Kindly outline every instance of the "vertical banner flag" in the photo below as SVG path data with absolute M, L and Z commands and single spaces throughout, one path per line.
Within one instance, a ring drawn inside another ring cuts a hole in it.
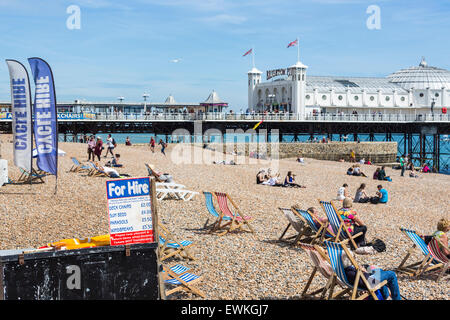
M 12 122 L 13 139 L 14 161 L 15 165 L 31 173 L 32 163 L 32 133 L 31 94 L 28 73 L 25 67 L 19 62 L 15 60 L 7 59 L 6 62 L 9 70 L 11 87 L 11 100 Z
M 38 168 L 53 175 L 57 176 L 58 152 L 58 132 L 57 121 L 56 98 L 53 75 L 50 66 L 43 60 L 39 58 L 28 58 L 35 84 L 34 111 L 34 131 L 37 154 L 37 164 Z

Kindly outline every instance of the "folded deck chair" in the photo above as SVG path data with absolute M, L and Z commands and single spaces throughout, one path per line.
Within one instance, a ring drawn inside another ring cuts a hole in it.
M 181 258 L 191 260 L 195 260 L 190 251 L 189 252 L 189 248 L 193 246 L 193 242 L 185 240 L 178 241 L 172 233 L 163 225 L 159 222 L 159 246 L 160 260 L 163 261 L 169 258 L 177 255 Z
M 406 255 L 399 265 L 396 270 L 412 276 L 418 277 L 424 273 L 442 267 L 442 263 L 440 263 L 431 257 L 431 255 L 425 242 L 416 232 L 416 231 L 400 227 L 400 231 L 404 234 L 413 242 L 413 246 L 409 249 Z M 414 252 L 416 247 L 418 247 L 423 255 L 422 259 L 411 264 L 406 266 L 406 262 Z
M 319 221 L 316 222 L 321 226 L 319 227 L 317 226 L 315 221 L 309 212 L 304 210 L 300 210 L 292 206 L 292 210 L 298 214 L 305 221 L 308 226 L 312 231 L 311 242 L 311 244 L 317 243 L 321 243 L 326 238 L 334 238 L 335 236 L 336 235 L 330 233 L 327 227 L 328 227 L 328 223 L 324 224 Z
M 209 219 L 205 222 L 204 227 L 210 229 L 209 232 L 212 233 L 217 231 L 224 230 L 230 223 L 231 225 L 232 218 L 225 216 L 220 212 L 220 213 L 215 209 L 214 202 L 215 195 L 214 195 L 210 192 L 206 192 L 204 191 L 203 193 L 205 197 L 205 202 L 208 213 L 212 215 L 214 217 L 215 221 L 209 226 L 207 224 L 209 220 Z M 223 233 L 224 234 L 227 232 Z
M 33 182 L 38 181 L 36 182 L 44 183 L 44 181 L 42 178 L 46 177 L 48 175 L 42 171 L 40 172 L 36 171 L 33 167 L 31 173 L 27 171 L 22 168 L 19 168 L 21 172 L 21 174 L 17 180 L 16 182 L 23 183 L 29 183 L 30 181 Z
M 176 267 L 168 268 L 163 265 L 163 269 L 164 281 L 165 284 L 174 286 L 176 287 L 165 292 L 166 296 L 167 296 L 179 291 L 183 291 L 195 294 L 205 298 L 205 294 L 200 290 L 194 286 L 198 282 L 202 279 L 202 277 L 185 271 L 190 270 L 185 267 L 183 268 Z M 176 273 L 181 271 L 181 273 Z
M 218 192 L 213 192 L 217 200 L 220 212 L 225 216 L 231 218 L 230 224 L 228 229 L 224 231 L 221 235 L 237 230 L 254 233 L 254 231 L 249 222 L 250 222 L 254 219 L 251 217 L 242 215 L 235 203 L 232 200 L 226 193 Z M 231 211 L 228 205 L 228 200 L 235 209 L 235 214 Z
M 332 229 L 335 236 L 332 241 L 339 242 L 345 242 L 350 241 L 354 249 L 358 248 L 354 240 L 358 236 L 362 235 L 362 232 L 352 235 L 348 230 L 345 225 L 344 221 L 338 212 L 338 211 L 332 202 L 327 202 L 318 200 L 321 206 L 325 212 Z
M 198 192 L 194 191 L 187 190 L 179 188 L 157 188 L 156 190 L 156 194 L 157 200 L 163 200 L 170 196 L 171 197 L 179 200 L 188 201 L 192 199 L 195 195 L 199 194 Z
M 282 242 L 286 242 L 294 245 L 298 244 L 303 236 L 308 236 L 308 237 L 312 235 L 312 233 L 304 219 L 298 216 L 295 211 L 289 208 L 278 208 L 285 216 L 289 222 L 287 226 L 281 235 L 278 240 Z M 296 234 L 292 236 L 284 238 L 285 235 L 291 226 L 296 230 Z
M 351 300 L 362 300 L 370 296 L 375 300 L 379 300 L 376 291 L 386 285 L 387 281 L 385 280 L 373 286 L 365 277 L 361 268 L 354 259 L 346 245 L 336 242 L 324 241 L 326 246 L 331 265 L 333 269 L 332 281 L 328 295 L 329 299 L 333 296 L 334 284 L 338 279 L 349 288 L 352 289 Z M 354 282 L 350 283 L 346 275 L 342 258 L 343 253 L 350 259 L 353 266 L 356 270 L 356 276 Z M 363 287 L 358 286 L 360 278 L 363 283 Z
M 93 168 L 87 165 L 81 164 L 75 157 L 71 157 L 71 159 L 73 163 L 73 165 L 69 171 L 70 172 L 90 172 L 92 169 Z
M 321 248 L 316 245 L 302 243 L 298 245 L 306 251 L 310 258 L 312 262 L 314 267 L 306 285 L 303 290 L 301 296 L 303 298 L 311 298 L 316 296 L 320 293 L 320 299 L 324 299 L 326 297 L 326 293 L 331 289 L 332 281 L 333 270 L 331 266 L 330 261 L 328 257 L 325 252 Z M 308 292 L 308 290 L 311 285 L 314 278 L 318 270 L 327 281 L 326 285 L 312 292 Z M 351 291 L 339 278 L 336 278 L 336 284 L 343 288 L 342 290 L 332 296 L 331 298 L 334 299 L 340 298 Z
M 441 250 L 439 246 L 439 244 L 445 245 L 436 239 L 432 239 L 427 246 L 430 253 L 433 258 L 441 264 L 442 264 L 441 271 L 437 270 L 438 271 L 438 275 L 436 279 L 437 283 L 443 276 L 447 271 L 450 266 L 450 260 Z

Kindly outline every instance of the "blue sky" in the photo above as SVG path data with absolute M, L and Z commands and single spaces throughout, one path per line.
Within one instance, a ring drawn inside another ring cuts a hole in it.
M 125 101 L 142 101 L 142 93 L 149 92 L 151 101 L 161 102 L 171 93 L 178 102 L 202 102 L 213 89 L 236 110 L 247 107 L 247 73 L 251 66 L 251 56 L 241 57 L 247 50 L 254 46 L 256 66 L 263 72 L 269 69 L 288 67 L 297 61 L 297 48 L 286 48 L 287 44 L 299 37 L 301 62 L 309 66 L 308 75 L 375 76 L 385 76 L 400 69 L 416 65 L 424 55 L 429 65 L 450 69 L 450 18 L 450 1 L 386 0 L 186 0 L 130 0 L 126 1 L 108 0 L 20 0 L 12 1 L 0 0 L 0 54 L 3 61 L 8 58 L 20 60 L 28 67 L 27 57 L 39 56 L 51 65 L 54 74 L 58 101 L 70 101 L 83 98 L 88 101 L 116 101 L 119 96 L 125 97 Z M 70 15 L 65 11 L 69 5 L 79 5 L 81 12 L 81 30 L 69 30 L 65 24 Z M 381 30 L 369 30 L 365 24 L 370 15 L 365 12 L 370 4 L 381 8 Z M 8 68 L 4 62 L 0 64 L 0 101 L 10 101 Z

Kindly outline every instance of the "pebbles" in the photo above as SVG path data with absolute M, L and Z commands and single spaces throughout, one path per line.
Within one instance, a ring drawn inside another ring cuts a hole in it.
M 276 167 L 276 163 L 264 160 L 253 164 L 228 165 L 196 164 L 190 161 L 171 158 L 174 147 L 186 154 L 193 151 L 201 152 L 202 159 L 212 159 L 222 156 L 212 151 L 178 145 L 169 145 L 166 158 L 157 149 L 153 155 L 147 146 L 127 146 L 119 145 L 116 152 L 120 153 L 124 167 L 117 170 L 135 177 L 148 175 L 143 163 L 152 163 L 158 170 L 170 173 L 176 182 L 184 184 L 186 188 L 201 193 L 188 202 L 172 200 L 158 202 L 158 213 L 161 221 L 181 240 L 190 240 L 195 243 L 191 250 L 196 260 L 191 262 L 168 259 L 167 264 L 181 263 L 191 268 L 192 272 L 204 276 L 198 286 L 210 299 L 298 299 L 313 268 L 306 253 L 276 241 L 289 223 L 277 207 L 288 207 L 297 204 L 306 209 L 312 206 L 319 207 L 317 199 L 330 200 L 336 197 L 337 189 L 344 183 L 348 183 L 352 196 L 361 183 L 366 182 L 368 195 L 374 195 L 379 182 L 370 178 L 347 176 L 345 172 L 349 164 L 336 162 L 306 159 L 303 166 L 291 159 L 280 160 L 278 164 L 282 179 L 289 169 L 295 173 L 298 184 L 306 185 L 307 189 L 281 188 L 257 185 L 255 176 L 259 168 Z M 59 147 L 68 154 L 59 158 L 58 192 L 54 195 L 55 180 L 53 176 L 45 178 L 46 184 L 20 185 L 7 185 L 0 188 L 0 200 L 2 212 L 0 216 L 0 249 L 8 249 L 36 247 L 65 238 L 94 236 L 108 233 L 105 178 L 91 178 L 82 173 L 71 173 L 67 171 L 72 167 L 71 155 L 84 162 L 87 158 L 85 144 L 60 143 Z M 379 238 L 386 242 L 387 251 L 373 256 L 356 256 L 358 262 L 374 264 L 386 269 L 395 269 L 412 244 L 398 229 L 401 225 L 424 233 L 434 232 L 438 219 L 449 215 L 448 191 L 450 187 L 450 176 L 423 173 L 419 179 L 400 177 L 400 171 L 387 169 L 394 182 L 382 182 L 390 194 L 388 205 L 354 204 L 354 208 L 368 227 L 367 239 Z M 206 233 L 203 226 L 208 218 L 210 224 L 215 220 L 206 210 L 202 191 L 219 191 L 228 193 L 244 215 L 255 217 L 251 224 L 256 233 L 227 234 L 221 237 Z M 450 290 L 447 282 L 437 283 L 429 277 L 417 280 L 398 274 L 401 294 L 410 299 L 449 299 Z M 8 160 L 10 178 L 19 177 L 19 169 L 14 167 L 12 159 L 12 145 L 3 139 L 2 156 Z M 175 299 L 201 299 L 194 295 L 178 294 L 168 298 Z M 376 166 L 362 165 L 362 171 L 371 176 Z M 313 282 L 311 290 L 325 284 L 319 275 Z M 411 259 L 422 257 L 418 250 Z

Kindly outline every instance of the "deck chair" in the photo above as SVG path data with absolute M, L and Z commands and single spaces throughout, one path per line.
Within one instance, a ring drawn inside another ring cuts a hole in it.
M 338 211 L 332 202 L 327 202 L 318 200 L 325 213 L 332 228 L 334 235 L 335 235 L 332 241 L 337 242 L 346 242 L 350 241 L 353 249 L 359 248 L 353 240 L 362 234 L 362 232 L 352 235 L 345 226 L 344 221 L 338 213 Z
M 220 212 L 220 213 L 215 209 L 214 202 L 215 195 L 214 195 L 210 192 L 206 192 L 204 191 L 203 193 L 205 197 L 205 202 L 206 208 L 209 214 L 213 216 L 215 220 L 212 224 L 208 226 L 209 219 L 207 219 L 206 223 L 205 221 L 204 228 L 210 228 L 209 233 L 212 233 L 216 231 L 224 229 L 227 225 L 231 224 L 231 222 L 232 218 L 225 216 Z M 227 232 L 223 233 L 224 234 Z
M 254 231 L 249 222 L 250 222 L 254 219 L 251 217 L 242 215 L 235 203 L 231 199 L 228 194 L 220 192 L 214 192 L 220 210 L 223 215 L 231 218 L 230 224 L 228 229 L 223 233 L 221 235 L 237 230 L 254 233 Z M 231 211 L 228 205 L 228 200 L 235 209 L 235 214 Z
M 305 287 L 304 288 L 301 295 L 302 298 L 311 298 L 315 297 L 320 293 L 320 299 L 325 299 L 327 292 L 331 289 L 333 270 L 331 266 L 330 261 L 324 250 L 316 245 L 302 243 L 298 245 L 307 252 L 312 262 L 314 267 Z M 313 280 L 317 273 L 317 270 L 327 280 L 326 285 L 312 292 L 308 292 L 308 290 L 311 285 Z M 336 278 L 336 284 L 343 288 L 342 290 L 335 294 L 330 298 L 336 299 L 350 293 L 351 289 L 346 286 L 339 278 Z
M 87 165 L 81 164 L 75 157 L 71 157 L 71 159 L 73 163 L 73 165 L 69 171 L 70 172 L 90 172 L 92 169 L 93 168 Z
M 26 183 L 33 182 L 45 183 L 43 179 L 41 179 L 47 176 L 47 174 L 41 171 L 41 173 L 40 173 L 33 168 L 32 169 L 31 174 L 27 171 L 22 168 L 19 168 L 21 172 L 21 174 L 17 180 L 16 179 L 16 183 Z
M 171 268 L 169 268 L 163 265 L 163 270 L 164 284 L 174 286 L 176 287 L 165 292 L 166 296 L 170 295 L 176 292 L 181 291 L 189 292 L 205 298 L 205 294 L 200 290 L 194 286 L 198 282 L 202 279 L 202 277 L 185 271 L 190 270 L 186 267 L 180 268 L 176 266 Z M 183 271 L 180 273 L 178 272 Z
M 92 162 L 91 161 L 87 164 L 90 165 L 92 169 L 88 174 L 89 176 L 96 177 L 110 177 L 107 173 L 103 171 Z
M 312 233 L 304 219 L 298 216 L 294 210 L 289 208 L 278 208 L 285 216 L 289 222 L 287 226 L 281 235 L 278 240 L 284 242 L 294 245 L 298 244 L 303 236 L 308 236 L 308 237 L 312 235 Z M 283 238 L 291 226 L 296 230 L 296 234 L 289 237 Z
M 438 268 L 442 267 L 442 263 L 440 263 L 431 257 L 431 255 L 425 242 L 416 232 L 416 231 L 400 227 L 400 231 L 404 234 L 413 242 L 413 246 L 409 249 L 406 255 L 399 265 L 396 270 L 399 272 L 402 272 L 411 276 L 418 277 L 426 272 L 434 270 Z M 405 265 L 407 261 L 414 252 L 416 247 L 418 247 L 423 255 L 422 259 L 413 263 L 409 265 Z
M 193 246 L 193 242 L 185 240 L 178 241 L 172 233 L 163 225 L 159 222 L 159 248 L 160 260 L 163 261 L 169 258 L 177 255 L 181 258 L 191 260 L 195 260 L 190 251 L 189 252 L 189 248 Z
M 156 196 L 157 200 L 163 200 L 169 197 L 171 197 L 179 200 L 188 201 L 192 199 L 195 195 L 199 194 L 198 192 L 194 191 L 187 190 L 179 188 L 167 188 L 163 187 L 165 188 L 156 188 Z
M 436 279 L 437 283 L 443 276 L 447 271 L 450 266 L 450 260 L 441 250 L 439 246 L 439 244 L 445 245 L 436 239 L 432 239 L 427 246 L 430 253 L 432 257 L 442 265 L 441 271 L 438 270 L 438 275 Z
M 148 175 L 155 178 L 155 182 L 161 183 L 165 183 L 165 181 L 159 178 L 159 176 L 155 174 L 154 170 L 150 164 L 145 163 L 144 165 L 146 166 L 148 173 Z
M 328 227 L 328 223 L 324 224 L 319 221 L 316 222 L 321 226 L 317 228 L 315 221 L 309 212 L 304 210 L 300 210 L 294 207 L 291 207 L 293 211 L 298 213 L 299 216 L 306 222 L 308 226 L 312 231 L 312 235 L 311 244 L 318 243 L 322 243 L 325 238 L 333 238 L 336 236 L 333 234 L 331 234 L 327 228 Z
M 354 259 L 346 245 L 341 243 L 326 241 L 324 242 L 326 246 L 331 265 L 333 269 L 334 273 L 333 273 L 329 292 L 328 296 L 329 298 L 333 297 L 333 292 L 337 278 L 338 279 L 349 288 L 352 289 L 351 300 L 362 300 L 370 296 L 375 300 L 379 300 L 376 291 L 386 285 L 387 281 L 385 280 L 375 285 L 371 285 L 365 277 L 361 268 Z M 343 254 L 347 255 L 356 270 L 356 275 L 354 283 L 350 283 L 346 275 L 342 258 Z M 364 287 L 360 287 L 358 286 L 360 278 L 362 280 Z

